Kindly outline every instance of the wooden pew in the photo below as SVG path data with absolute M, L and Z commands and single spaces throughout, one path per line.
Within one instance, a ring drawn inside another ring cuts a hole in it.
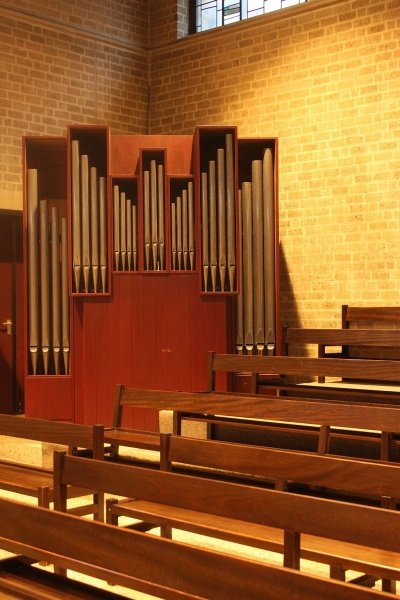
M 95 459 L 102 459 L 104 455 L 104 427 L 100 425 L 91 426 L 0 414 L 0 435 L 8 436 L 22 440 L 31 440 L 70 447 L 70 449 L 79 448 L 90 450 Z M 51 470 L 17 462 L 0 460 L 0 489 L 37 498 L 38 506 L 47 507 L 54 501 L 53 474 Z M 86 514 L 95 512 L 96 518 L 103 519 L 103 500 L 100 496 L 95 501 L 94 505 L 71 509 L 78 514 Z M 81 489 L 69 488 L 68 493 L 68 498 L 75 498 L 83 495 Z
M 392 331 L 399 331 L 400 311 L 400 307 L 354 307 L 346 305 L 342 305 L 342 329 L 352 329 L 367 328 L 374 333 L 377 327 L 381 327 L 382 325 Z M 343 355 L 349 357 L 376 358 L 393 358 L 399 360 L 400 356 L 399 348 L 385 346 L 381 346 L 373 348 L 369 347 L 349 347 L 347 346 L 343 348 Z
M 377 592 L 339 581 L 321 579 L 289 569 L 276 567 L 199 548 L 55 512 L 0 499 L 0 547 L 36 560 L 47 560 L 63 568 L 67 568 L 142 592 L 149 593 L 168 600 L 189 599 L 225 600 L 229 598 L 245 598 L 249 600 L 275 600 L 279 598 L 294 598 L 294 589 L 296 600 L 375 600 L 394 597 L 390 594 Z M 71 600 L 122 599 L 119 595 L 104 592 L 84 584 L 75 584 L 63 577 L 39 571 L 27 563 L 22 557 L 0 562 L 0 590 L 14 598 L 37 600 L 54 600 L 65 597 Z M 71 457 L 78 461 L 92 462 L 109 470 L 134 468 Z M 15 525 L 24 522 L 32 524 L 29 528 Z M 54 531 L 63 531 L 63 536 L 54 535 Z
M 287 356 L 290 354 L 289 345 L 317 345 L 318 351 L 318 357 L 341 358 L 347 356 L 346 347 L 353 346 L 388 348 L 400 349 L 400 329 L 321 329 L 293 328 L 284 327 L 282 331 L 282 346 L 283 354 Z M 336 346 L 342 347 L 342 350 L 334 352 L 327 352 L 326 348 Z
M 119 451 L 120 446 L 155 451 L 160 451 L 160 440 L 159 433 L 127 428 L 122 427 L 124 408 L 130 406 L 129 401 L 126 400 L 125 385 L 119 384 L 115 388 L 113 426 L 107 430 L 107 441 L 110 445 L 110 458 L 114 460 L 122 460 Z
M 342 577 L 345 569 L 358 570 L 375 579 L 400 580 L 400 559 L 399 552 L 400 512 L 295 494 L 190 475 L 151 470 L 138 467 L 87 460 L 55 453 L 55 479 L 58 492 L 56 506 L 62 510 L 65 505 L 65 485 L 97 485 L 98 490 L 136 499 L 120 503 L 108 502 L 107 520 L 116 523 L 118 516 L 126 515 L 164 527 L 175 526 L 179 528 L 276 552 L 282 553 L 284 566 L 299 569 L 300 557 L 329 565 L 336 577 Z M 233 444 L 231 450 L 243 452 L 243 463 L 236 462 L 235 469 L 247 473 L 253 466 L 261 473 L 260 448 L 244 447 L 240 449 Z M 309 478 L 319 481 L 323 476 L 323 469 L 319 468 Z M 190 440 L 196 444 L 211 448 L 216 442 Z M 364 464 L 351 464 L 354 474 L 356 468 L 364 469 Z M 386 465 L 374 465 L 384 472 Z M 219 444 L 216 451 L 222 457 Z M 398 469 L 392 465 L 388 465 L 388 469 Z M 236 454 L 234 463 L 240 457 Z M 340 478 L 338 470 L 335 475 Z
M 400 408 L 387 405 L 369 405 L 365 406 L 361 403 L 321 401 L 300 398 L 208 392 L 180 392 L 127 388 L 123 387 L 122 393 L 125 406 L 158 410 L 173 410 L 176 415 L 175 431 L 180 434 L 180 424 L 183 419 L 207 421 L 212 428 L 210 435 L 214 436 L 225 429 L 229 437 L 240 441 L 243 429 L 251 435 L 259 445 L 278 445 L 282 438 L 283 447 L 294 438 L 294 444 L 300 442 L 300 446 L 293 445 L 289 447 L 323 453 L 331 452 L 352 455 L 360 448 L 358 456 L 386 460 L 399 460 L 399 446 L 395 438 L 400 432 Z M 113 432 L 105 431 L 105 439 L 108 443 L 113 441 Z
M 396 325 L 400 320 L 400 307 L 354 307 L 347 305 L 342 305 L 342 328 L 350 328 L 352 324 L 361 322 L 364 323 L 389 322 Z
M 394 508 L 400 495 L 400 466 L 392 463 L 376 461 L 362 461 L 354 459 L 336 457 L 331 455 L 307 453 L 207 440 L 201 440 L 161 433 L 161 468 L 170 472 L 173 468 L 173 463 L 189 466 L 195 465 L 230 475 L 236 478 L 246 475 L 251 478 L 259 478 L 263 481 L 272 481 L 277 489 L 287 489 L 288 482 L 321 488 L 320 492 L 324 497 L 327 492 L 343 493 L 356 500 L 360 498 L 378 500 L 387 508 Z
M 318 329 L 294 328 L 282 327 L 282 353 L 287 356 L 293 353 L 293 346 L 299 346 L 312 345 L 317 346 L 317 354 L 319 358 L 349 358 L 349 348 L 360 353 L 367 348 L 370 352 L 372 350 L 379 355 L 385 350 L 390 349 L 400 351 L 400 329 Z M 326 381 L 325 376 L 319 376 L 317 382 L 322 383 Z M 336 347 L 336 351 L 326 349 L 330 347 Z M 360 354 L 359 358 L 369 358 Z
M 245 372 L 251 375 L 251 392 L 270 393 L 274 391 L 279 394 L 299 394 L 337 400 L 341 399 L 354 401 L 399 404 L 400 400 L 400 361 L 392 360 L 381 360 L 334 358 L 319 358 L 284 356 L 260 356 L 254 355 L 220 354 L 209 352 L 209 390 L 215 390 L 216 372 L 232 373 Z M 316 385 L 316 381 L 309 381 L 318 377 L 335 378 L 338 382 L 330 382 L 323 385 Z M 355 383 L 351 387 L 347 387 L 340 381 L 344 379 Z M 302 379 L 294 382 L 288 378 Z M 362 381 L 362 385 L 356 383 Z

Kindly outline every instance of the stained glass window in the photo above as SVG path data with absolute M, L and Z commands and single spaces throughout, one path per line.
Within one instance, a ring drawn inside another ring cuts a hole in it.
M 291 6 L 307 2 L 307 0 L 195 0 L 196 12 L 196 31 L 203 31 L 245 19 L 255 16 L 264 14 Z

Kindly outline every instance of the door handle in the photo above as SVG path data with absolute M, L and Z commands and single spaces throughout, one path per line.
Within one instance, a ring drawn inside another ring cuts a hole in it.
M 12 334 L 12 321 L 9 319 L 6 320 L 6 321 L 2 323 L 1 331 L 6 332 L 6 334 L 11 336 Z

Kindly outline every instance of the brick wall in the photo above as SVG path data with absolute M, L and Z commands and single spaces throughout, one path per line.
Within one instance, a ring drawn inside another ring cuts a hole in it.
M 398 305 L 400 300 L 400 211 L 399 178 L 400 168 L 399 119 L 400 75 L 399 70 L 400 4 L 395 0 L 312 0 L 306 4 L 230 26 L 166 44 L 151 51 L 151 124 L 153 133 L 190 133 L 197 124 L 237 124 L 240 136 L 277 136 L 279 140 L 281 273 L 282 321 L 290 325 L 325 327 L 340 325 L 340 307 L 343 302 L 352 305 Z
M 113 132 L 146 133 L 148 95 L 147 6 L 138 0 L 117 2 L 85 0 L 57 3 L 47 0 L 14 0 L 12 9 L 0 7 L 0 207 L 22 208 L 21 141 L 23 135 L 64 135 L 70 123 L 107 123 Z
M 137 0 L 106 1 L 76 0 L 60 3 L 49 0 L 18 0 L 0 4 L 0 207 L 21 208 L 21 139 L 23 135 L 62 135 L 70 123 L 108 123 L 114 132 L 141 133 L 146 132 L 149 67 L 151 84 L 150 122 L 154 133 L 191 133 L 197 124 L 238 124 L 240 136 L 279 136 L 280 148 L 280 211 L 282 320 L 290 325 L 334 326 L 340 323 L 340 304 L 398 305 L 400 296 L 399 107 L 399 50 L 400 8 L 397 0 L 312 0 L 302 5 L 228 27 L 177 40 L 186 31 L 185 0 L 144 3 Z M 146 27 L 150 16 L 152 28 Z

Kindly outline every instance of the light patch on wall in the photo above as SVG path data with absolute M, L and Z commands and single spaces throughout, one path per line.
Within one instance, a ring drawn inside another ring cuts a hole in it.
M 0 189 L 0 209 L 17 210 L 22 210 L 23 206 L 23 199 L 22 192 L 18 192 L 14 191 Z

